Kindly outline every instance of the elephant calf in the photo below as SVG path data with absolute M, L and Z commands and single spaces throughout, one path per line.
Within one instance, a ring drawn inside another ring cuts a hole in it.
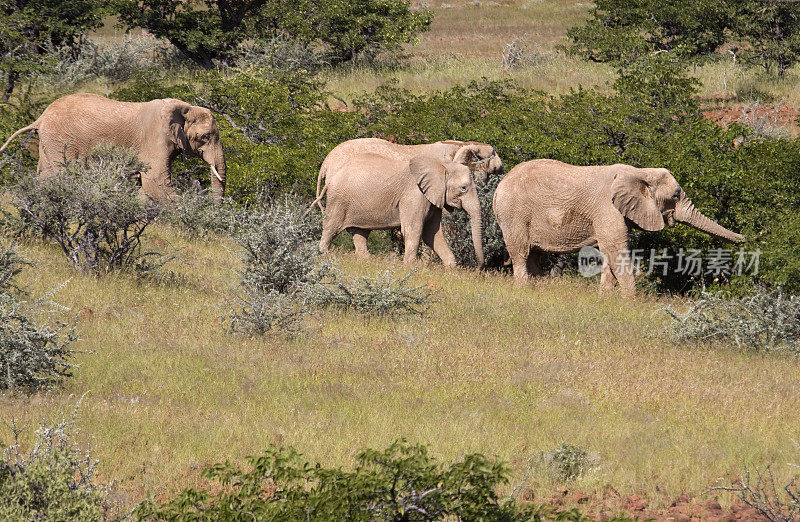
M 160 99 L 142 103 L 132 103 L 116 101 L 93 94 L 80 93 L 62 97 L 50 104 L 35 122 L 15 132 L 0 149 L 1 153 L 14 138 L 24 132 L 38 130 L 39 136 L 38 176 L 43 177 L 54 175 L 63 161 L 85 156 L 88 151 L 102 143 L 133 149 L 150 169 L 141 175 L 142 192 L 156 199 L 166 201 L 175 197 L 171 179 L 171 163 L 180 152 L 201 157 L 210 166 L 212 173 L 212 193 L 218 200 L 223 196 L 226 182 L 226 163 L 214 117 L 208 109 L 174 99 Z
M 326 201 L 320 252 L 327 252 L 334 237 L 345 229 L 352 233 L 357 255 L 368 256 L 367 241 L 370 230 L 400 228 L 405 242 L 404 262 L 408 263 L 416 260 L 420 239 L 432 248 L 447 266 L 456 266 L 455 257 L 444 239 L 441 228 L 442 209 L 463 208 L 470 216 L 476 255 L 479 265 L 483 266 L 481 215 L 477 192 L 471 170 L 465 165 L 425 155 L 414 156 L 409 160 L 387 158 L 382 155 L 368 153 L 354 155 L 338 164 L 335 169 L 329 170 L 325 186 Z
M 529 273 L 541 275 L 540 256 L 542 251 L 560 253 L 575 252 L 585 246 L 597 246 L 604 256 L 601 277 L 601 289 L 612 289 L 616 278 L 624 294 L 634 294 L 634 279 L 628 244 L 628 220 L 646 231 L 657 231 L 678 221 L 728 241 L 739 243 L 746 241 L 742 235 L 727 230 L 698 211 L 668 170 L 660 168 L 638 168 L 620 164 L 608 166 L 575 166 L 552 160 L 533 160 L 516 165 L 499 184 L 493 198 L 493 209 L 503 234 L 513 267 L 514 277 L 519 280 L 527 280 Z

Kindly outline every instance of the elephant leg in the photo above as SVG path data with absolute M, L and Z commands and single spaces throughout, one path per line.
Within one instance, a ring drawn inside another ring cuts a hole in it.
M 327 253 L 333 240 L 342 230 L 343 218 L 343 214 L 335 204 L 333 205 L 327 205 L 325 214 L 323 220 L 323 228 L 321 238 L 319 245 L 319 249 L 321 253 Z
M 178 198 L 173 186 L 168 167 L 159 169 L 152 175 L 153 169 L 141 175 L 141 191 L 145 194 L 161 202 L 173 201 Z
M 355 252 L 358 257 L 363 259 L 371 257 L 367 247 L 367 242 L 371 230 L 353 227 L 351 227 L 346 230 L 353 235 L 353 241 L 355 248 Z
M 613 289 L 616 283 L 616 279 L 612 273 L 611 269 L 608 263 L 604 260 L 601 274 L 600 283 L 600 289 L 601 293 L 610 293 Z
M 541 266 L 543 255 L 541 251 L 535 249 L 531 249 L 526 261 L 526 265 L 527 271 L 530 275 L 537 277 L 542 275 L 543 273 Z
M 601 291 L 609 291 L 613 286 L 613 277 L 618 281 L 623 295 L 626 296 L 633 296 L 635 292 L 635 280 L 633 270 L 633 261 L 627 246 L 615 249 L 600 249 L 605 256 L 603 270 L 601 274 Z M 607 275 L 608 270 L 611 276 Z
M 520 283 L 528 282 L 529 278 L 527 263 L 528 255 L 512 254 L 510 257 L 513 269 L 513 274 L 515 282 Z
M 421 239 L 422 231 L 422 226 L 414 224 L 407 227 L 400 227 L 404 237 L 404 264 L 412 264 L 416 260 Z
M 436 209 L 430 219 L 425 223 L 422 233 L 422 238 L 425 243 L 434 250 L 446 267 L 456 267 L 456 259 L 445 239 L 441 227 L 441 209 Z

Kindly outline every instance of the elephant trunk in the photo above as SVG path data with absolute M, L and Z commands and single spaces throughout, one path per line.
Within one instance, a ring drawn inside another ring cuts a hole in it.
M 462 207 L 470 218 L 472 239 L 475 251 L 476 258 L 479 268 L 484 267 L 484 254 L 482 240 L 482 220 L 481 209 L 476 189 L 473 186 L 472 189 L 466 194 L 462 200 Z
M 211 185 L 213 198 L 220 201 L 224 194 L 226 183 L 226 164 L 224 154 L 220 146 L 211 157 L 205 158 L 203 159 L 210 165 L 211 173 Z
M 674 216 L 675 220 L 689 225 L 697 229 L 723 239 L 736 243 L 742 243 L 746 241 L 745 237 L 729 230 L 723 227 L 701 213 L 684 193 L 678 201 L 676 205 Z

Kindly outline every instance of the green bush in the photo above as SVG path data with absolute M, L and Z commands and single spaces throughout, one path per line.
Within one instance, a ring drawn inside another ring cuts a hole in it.
M 270 40 L 277 37 L 290 37 L 301 45 L 320 49 L 327 62 L 337 64 L 382 51 L 397 53 L 403 44 L 414 42 L 417 34 L 427 29 L 431 25 L 432 15 L 428 10 L 413 10 L 408 0 L 360 0 L 345 2 L 334 0 L 304 0 L 290 3 L 282 2 L 229 0 L 187 1 L 178 3 L 170 0 L 117 0 L 116 10 L 122 20 L 129 28 L 140 27 L 160 38 L 167 39 L 189 58 L 206 69 L 213 69 L 217 61 L 235 62 L 237 55 L 237 47 L 246 40 Z
M 482 141 L 494 145 L 508 170 L 520 162 L 540 158 L 551 158 L 579 165 L 626 163 L 636 166 L 668 167 L 699 209 L 727 228 L 743 233 L 749 240 L 744 248 L 763 252 L 758 274 L 733 277 L 705 273 L 695 278 L 671 270 L 667 276 L 651 275 L 650 286 L 661 291 L 684 292 L 696 288 L 734 284 L 743 289 L 757 282 L 783 286 L 789 292 L 800 291 L 800 262 L 788 247 L 800 238 L 800 178 L 794 175 L 800 168 L 800 140 L 758 133 L 751 127 L 735 123 L 725 130 L 704 117 L 694 97 L 698 84 L 688 77 L 673 53 L 663 53 L 622 65 L 612 93 L 580 89 L 556 98 L 506 82 L 480 82 L 419 95 L 388 84 L 355 100 L 347 111 L 331 110 L 321 85 L 302 73 L 239 72 L 229 77 L 213 75 L 198 78 L 199 87 L 163 84 L 165 93 L 211 107 L 218 115 L 229 165 L 229 195 L 238 203 L 257 202 L 263 193 L 270 197 L 291 191 L 308 198 L 314 193 L 319 166 L 328 152 L 338 143 L 355 137 L 376 136 L 408 144 L 454 139 Z M 709 249 L 725 246 L 709 236 L 681 224 L 658 233 L 632 231 L 632 248 L 650 250 Z M 506 253 L 489 204 L 496 179 L 480 189 L 482 199 L 488 267 L 500 266 Z M 445 231 L 461 264 L 473 264 L 466 217 L 457 212 L 445 219 Z M 123 98 L 138 101 L 158 92 L 154 83 L 139 82 L 118 93 Z
M 12 424 L 14 443 L 6 448 L 0 459 L 0 519 L 11 520 L 67 522 L 76 520 L 95 521 L 110 519 L 111 506 L 108 500 L 109 486 L 95 483 L 95 470 L 97 463 L 88 449 L 84 450 L 74 440 L 74 413 L 72 418 L 50 425 L 43 423 L 36 432 L 36 439 L 31 450 L 25 453 L 19 440 L 20 431 Z
M 30 173 L 15 186 L 13 204 L 18 210 L 20 217 L 41 233 L 57 242 L 76 270 L 98 274 L 133 267 L 149 255 L 141 252 L 141 237 L 145 230 L 159 215 L 162 206 L 152 201 L 141 197 L 137 186 L 132 179 L 140 175 L 145 167 L 133 151 L 105 146 L 92 150 L 86 158 L 67 162 L 59 173 L 46 179 L 40 179 Z
M 554 479 L 559 482 L 573 480 L 584 475 L 593 468 L 597 467 L 599 458 L 591 455 L 584 449 L 578 446 L 562 443 L 552 451 L 540 454 L 540 459 Z
M 426 447 L 399 440 L 384 450 L 365 450 L 357 456 L 355 469 L 351 471 L 311 464 L 292 448 L 269 447 L 262 456 L 248 458 L 249 469 L 238 468 L 227 462 L 206 469 L 202 476 L 215 482 L 206 490 L 187 489 L 170 501 L 160 504 L 150 501 L 143 503 L 134 513 L 142 520 L 238 520 L 242 513 L 247 513 L 255 519 L 267 521 L 300 520 L 405 521 L 462 520 L 507 521 L 543 520 L 550 517 L 565 520 L 586 520 L 576 512 L 548 513 L 544 508 L 522 507 L 509 500 L 501 500 L 496 488 L 508 482 L 509 470 L 504 464 L 479 454 L 470 454 L 451 464 L 444 464 L 430 456 Z
M 15 248 L 11 246 L 0 249 L 0 390 L 19 390 L 30 392 L 50 388 L 69 376 L 74 365 L 69 361 L 76 353 L 68 347 L 76 338 L 75 329 L 60 322 L 46 322 L 41 320 L 41 316 L 47 316 L 56 307 L 50 300 L 52 293 L 29 303 L 22 299 L 24 294 L 16 284 L 15 278 L 28 263 L 19 256 Z
M 241 273 L 240 309 L 231 315 L 230 326 L 233 331 L 255 334 L 262 334 L 275 329 L 292 331 L 298 328 L 307 311 L 300 294 L 303 287 L 320 281 L 327 271 L 327 266 L 320 262 L 315 238 L 320 231 L 318 221 L 305 215 L 306 207 L 293 199 L 285 198 L 261 209 L 253 209 L 239 214 L 238 232 L 235 238 L 241 249 L 240 254 L 244 267 Z

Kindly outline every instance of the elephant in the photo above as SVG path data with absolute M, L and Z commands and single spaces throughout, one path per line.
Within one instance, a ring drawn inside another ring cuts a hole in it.
M 201 157 L 212 168 L 212 194 L 218 201 L 224 194 L 226 179 L 226 164 L 217 126 L 210 110 L 175 99 L 159 99 L 141 103 L 115 101 L 95 94 L 80 93 L 62 97 L 50 104 L 35 122 L 15 132 L 0 149 L 1 153 L 15 137 L 25 132 L 36 130 L 39 135 L 39 155 L 37 172 L 40 178 L 55 175 L 64 161 L 84 157 L 89 150 L 102 143 L 134 149 L 149 169 L 141 175 L 141 191 L 160 202 L 176 198 L 171 178 L 171 163 L 179 153 Z
M 419 145 L 401 145 L 377 138 L 360 138 L 344 142 L 336 146 L 326 157 L 320 169 L 317 182 L 316 199 L 312 205 L 318 205 L 323 212 L 322 200 L 325 195 L 324 181 L 329 181 L 332 173 L 344 174 L 348 171 L 339 167 L 353 156 L 359 154 L 374 154 L 407 163 L 412 157 L 423 154 L 445 161 L 451 161 L 471 166 L 478 181 L 484 182 L 490 176 L 503 175 L 503 164 L 494 147 L 488 144 L 471 141 L 443 141 Z
M 702 214 L 693 204 L 669 170 L 662 168 L 639 168 L 622 164 L 606 166 L 575 166 L 549 159 L 540 159 L 517 164 L 498 185 L 493 200 L 493 209 L 504 238 L 512 265 L 515 281 L 526 281 L 530 275 L 541 275 L 541 252 L 567 253 L 575 252 L 586 246 L 597 246 L 603 256 L 600 291 L 608 291 L 618 282 L 624 295 L 633 295 L 635 287 L 634 278 L 628 243 L 629 225 L 633 224 L 647 231 L 657 231 L 680 222 L 730 242 L 741 243 L 745 241 L 744 236 L 728 230 Z
M 470 216 L 476 256 L 479 264 L 483 265 L 481 214 L 477 191 L 471 170 L 465 165 L 423 154 L 414 156 L 407 160 L 387 157 L 372 153 L 361 153 L 352 156 L 330 170 L 326 184 L 327 198 L 319 250 L 327 253 L 334 237 L 345 229 L 352 233 L 357 256 L 368 257 L 367 240 L 370 230 L 400 228 L 405 242 L 404 262 L 408 264 L 416 259 L 421 239 L 438 254 L 445 266 L 454 267 L 457 261 L 442 234 L 441 221 L 443 209 L 463 208 Z

